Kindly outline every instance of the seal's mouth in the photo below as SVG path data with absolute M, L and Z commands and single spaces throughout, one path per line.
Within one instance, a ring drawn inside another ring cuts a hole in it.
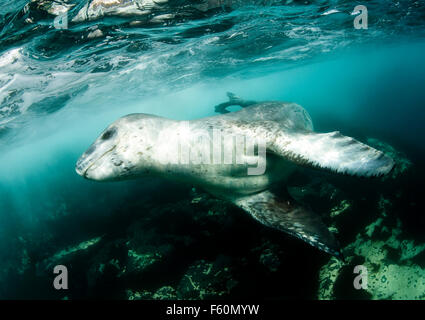
M 88 173 L 90 169 L 104 157 L 111 152 L 116 148 L 116 145 L 110 149 L 105 152 L 100 156 L 95 158 L 89 156 L 94 152 L 90 150 L 91 148 L 84 153 L 78 160 L 76 164 L 75 170 L 77 174 L 87 179 L 89 179 Z
M 75 170 L 77 174 L 81 176 L 86 179 L 88 179 L 87 174 L 88 170 L 97 162 L 95 160 L 93 163 L 87 166 L 82 166 L 77 163 Z
M 98 160 L 92 161 L 85 161 L 84 154 L 77 162 L 75 169 L 76 173 L 81 176 L 85 178 L 87 178 L 87 172 L 97 161 Z
M 86 169 L 85 170 L 83 166 L 81 166 L 80 161 L 81 157 L 77 162 L 75 169 L 76 173 L 81 176 L 84 177 L 85 177 Z

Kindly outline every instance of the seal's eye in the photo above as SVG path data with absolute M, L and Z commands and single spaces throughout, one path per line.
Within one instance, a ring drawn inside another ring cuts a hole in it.
M 115 135 L 116 131 L 117 130 L 113 128 L 108 130 L 101 136 L 102 141 L 103 140 L 107 140 L 111 138 L 111 137 Z

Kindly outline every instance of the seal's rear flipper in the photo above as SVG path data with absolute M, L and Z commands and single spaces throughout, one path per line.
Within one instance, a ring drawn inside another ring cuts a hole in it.
M 239 207 L 251 214 L 257 220 L 267 226 L 278 229 L 301 239 L 313 246 L 342 259 L 338 242 L 321 220 L 321 218 L 310 210 L 295 203 L 289 196 L 285 199 L 279 197 L 267 190 L 257 194 L 239 198 L 232 201 Z
M 344 174 L 360 176 L 380 176 L 389 173 L 392 169 L 394 165 L 393 159 L 381 152 L 350 137 L 344 136 L 339 131 L 327 133 L 317 133 L 309 131 L 310 132 L 290 133 L 283 133 L 275 138 L 269 147 L 270 151 L 301 166 L 306 166 Z
M 230 101 L 222 103 L 216 106 L 215 107 L 215 112 L 222 113 L 220 114 L 228 113 L 230 112 L 226 109 L 226 108 L 230 106 L 240 106 L 244 108 L 257 103 L 257 102 L 254 101 L 244 100 L 238 97 L 233 93 L 227 91 L 227 95 Z

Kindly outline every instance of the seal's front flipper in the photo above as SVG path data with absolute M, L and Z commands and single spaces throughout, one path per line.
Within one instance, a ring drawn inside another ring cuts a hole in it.
M 295 163 L 302 166 L 306 166 L 338 173 L 356 176 L 381 176 L 390 172 L 394 165 L 394 160 L 382 152 L 358 141 L 353 138 L 342 135 L 340 132 L 318 133 L 309 131 L 307 132 L 279 132 L 269 145 L 269 151 Z
M 338 242 L 321 220 L 321 218 L 310 210 L 296 203 L 289 196 L 285 199 L 267 190 L 260 193 L 239 198 L 232 201 L 239 207 L 251 214 L 257 220 L 267 226 L 278 229 L 303 240 L 311 245 L 320 249 L 337 257 L 342 258 Z
M 257 103 L 257 102 L 254 101 L 244 100 L 238 97 L 233 93 L 227 91 L 227 95 L 230 101 L 222 103 L 216 106 L 215 107 L 215 112 L 221 113 L 222 114 L 231 112 L 226 109 L 226 108 L 230 106 L 240 106 L 244 108 Z

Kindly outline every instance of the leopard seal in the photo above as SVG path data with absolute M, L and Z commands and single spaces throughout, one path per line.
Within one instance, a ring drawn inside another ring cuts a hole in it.
M 154 175 L 198 186 L 216 197 L 230 201 L 267 226 L 286 232 L 330 254 L 341 257 L 338 242 L 319 217 L 308 208 L 297 203 L 286 192 L 277 192 L 272 189 L 278 182 L 281 187 L 298 165 L 340 174 L 369 177 L 385 175 L 390 172 L 395 162 L 384 153 L 339 132 L 321 133 L 314 132 L 311 118 L 305 109 L 298 104 L 275 101 L 258 102 L 246 101 L 228 92 L 229 101 L 215 107 L 219 115 L 188 121 L 179 121 L 148 114 L 132 114 L 122 117 L 107 127 L 76 163 L 76 172 L 87 179 L 99 181 L 114 181 Z M 214 162 L 214 151 L 225 151 L 243 160 L 223 162 L 224 155 L 218 154 Z M 248 174 L 248 170 L 255 164 L 252 160 L 257 160 L 257 166 L 263 161 L 265 168 L 257 174 Z M 239 146 L 232 142 L 227 150 L 224 137 L 232 137 L 231 141 L 235 141 L 234 137 L 246 137 Z M 239 105 L 243 109 L 229 113 L 226 108 L 232 105 Z M 248 148 L 248 139 L 259 142 L 252 148 Z M 218 140 L 219 150 L 209 143 L 214 140 Z M 191 156 L 188 161 L 181 161 L 188 152 Z M 214 130 L 220 134 L 219 138 L 213 137 Z M 248 154 L 247 150 L 256 148 L 256 152 Z M 190 148 L 182 148 L 182 141 Z M 265 150 L 261 150 L 261 140 Z M 200 161 L 202 154 L 205 161 Z

